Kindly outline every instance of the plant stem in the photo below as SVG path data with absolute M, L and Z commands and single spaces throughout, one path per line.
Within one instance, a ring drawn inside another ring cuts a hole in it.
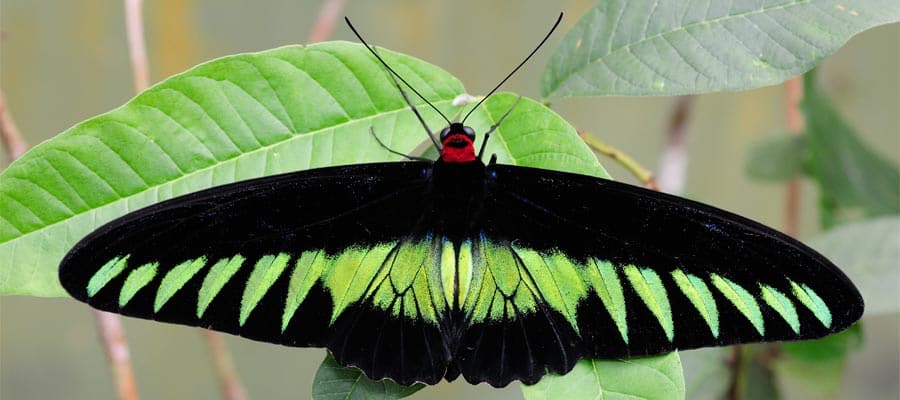
M 798 76 L 790 79 L 784 83 L 785 108 L 785 116 L 788 133 L 792 135 L 802 135 L 805 128 L 805 123 L 803 114 L 799 107 L 799 104 L 803 96 L 803 82 L 802 77 Z M 785 219 L 783 232 L 791 236 L 796 236 L 798 232 L 799 220 L 800 188 L 800 177 L 795 177 L 789 181 L 786 188 Z
M 130 361 L 130 354 L 124 331 L 122 327 L 120 316 L 103 311 L 92 309 L 98 331 L 110 365 L 113 377 L 116 383 L 117 398 L 121 400 L 138 400 L 139 398 Z
M 583 140 L 592 150 L 608 157 L 622 165 L 638 179 L 648 188 L 654 190 L 659 190 L 658 186 L 652 172 L 640 164 L 627 154 L 597 138 L 579 130 L 579 135 Z
M 244 389 L 240 382 L 233 360 L 225 345 L 222 335 L 210 330 L 203 329 L 202 331 L 220 382 L 221 391 L 224 399 L 229 400 L 242 400 L 246 398 L 246 394 Z
M 666 133 L 666 146 L 660 158 L 659 169 L 659 186 L 662 191 L 674 194 L 683 194 L 685 185 L 688 161 L 687 148 L 687 125 L 694 99 L 694 95 L 676 96 L 673 109 L 670 115 Z
M 326 40 L 330 37 L 334 29 L 335 24 L 346 4 L 346 0 L 325 0 L 307 41 L 308 44 L 319 42 Z
M 732 353 L 725 361 L 730 368 L 731 372 L 730 377 L 730 383 L 728 388 L 727 397 L 728 400 L 740 400 L 741 396 L 741 374 L 743 373 L 744 365 L 744 361 L 743 357 L 744 349 L 742 345 L 735 345 L 731 347 Z
M 125 0 L 125 7 L 126 27 L 129 52 L 132 67 L 133 81 L 136 92 L 141 92 L 149 86 L 149 73 L 143 29 L 142 14 L 142 0 Z
M 0 139 L 5 149 L 8 162 L 14 161 L 27 151 L 28 147 L 27 143 L 22 137 L 16 126 L 13 118 L 7 107 L 5 95 L 0 88 Z

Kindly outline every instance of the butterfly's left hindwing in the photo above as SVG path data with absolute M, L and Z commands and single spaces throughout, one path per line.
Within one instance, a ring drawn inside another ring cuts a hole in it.
M 435 286 L 432 255 L 440 253 L 440 239 L 416 235 L 425 207 L 426 183 L 432 167 L 430 163 L 413 162 L 346 166 L 286 174 L 227 185 L 166 201 L 130 214 L 105 225 L 78 243 L 62 262 L 59 277 L 69 294 L 100 309 L 137 317 L 220 330 L 258 340 L 294 346 L 327 346 L 342 364 L 358 365 L 375 378 L 389 376 L 404 384 L 418 380 L 434 383 L 444 376 L 448 355 L 439 327 L 443 295 L 429 289 Z

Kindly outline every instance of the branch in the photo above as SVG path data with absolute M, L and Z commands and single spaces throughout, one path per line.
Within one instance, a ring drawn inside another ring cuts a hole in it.
M 657 183 L 651 171 L 644 167 L 627 154 L 616 148 L 580 130 L 578 133 L 586 144 L 593 150 L 608 157 L 622 165 L 648 188 L 654 190 L 659 190 Z
M 95 319 L 97 329 L 100 335 L 101 341 L 104 346 L 116 385 L 118 400 L 138 400 L 139 398 L 130 362 L 130 353 L 122 326 L 120 316 L 103 311 L 92 309 Z
M 682 194 L 684 190 L 688 162 L 687 147 L 687 123 L 693 103 L 694 95 L 677 96 L 669 121 L 666 137 L 666 146 L 661 156 L 658 169 L 659 173 L 659 185 L 662 191 L 674 194 Z
M 308 44 L 319 42 L 326 40 L 330 37 L 334 29 L 335 24 L 338 20 L 346 4 L 346 0 L 325 0 L 307 41 Z
M 0 140 L 5 148 L 7 159 L 10 163 L 18 158 L 28 150 L 28 144 L 22 137 L 16 126 L 12 116 L 7 107 L 4 93 L 0 89 Z
M 142 0 L 125 0 L 125 6 L 126 28 L 129 52 L 132 67 L 133 81 L 136 92 L 141 92 L 149 86 L 149 73 L 143 29 L 142 14 Z
M 805 127 L 804 115 L 798 106 L 803 96 L 803 82 L 802 77 L 798 76 L 790 79 L 784 83 L 785 109 L 786 126 L 789 134 L 794 135 L 802 135 Z M 786 189 L 785 214 L 785 219 L 783 232 L 791 236 L 796 236 L 798 232 L 799 220 L 800 188 L 800 178 L 796 177 L 788 182 Z
M 225 345 L 221 334 L 213 331 L 203 329 L 202 331 L 220 382 L 221 390 L 224 399 L 229 400 L 242 400 L 246 398 L 245 391 L 241 384 L 232 358 Z

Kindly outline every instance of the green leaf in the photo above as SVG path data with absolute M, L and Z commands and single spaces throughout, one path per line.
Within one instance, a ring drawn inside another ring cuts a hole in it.
M 830 227 L 842 215 L 834 213 L 844 212 L 854 208 L 860 208 L 865 215 L 872 216 L 892 214 L 900 214 L 900 171 L 898 167 L 868 148 L 859 138 L 852 128 L 845 123 L 826 97 L 817 89 L 814 72 L 805 75 L 803 108 L 807 119 L 807 169 L 811 177 L 816 180 L 820 188 L 821 201 L 831 213 L 823 215 L 823 226 Z
M 893 0 L 863 0 L 851 2 L 836 0 L 799 0 L 714 2 L 697 0 L 615 0 L 600 2 L 583 16 L 561 42 L 551 58 L 542 78 L 542 95 L 546 98 L 604 95 L 675 95 L 742 90 L 776 84 L 807 71 L 834 52 L 855 34 L 875 26 L 900 20 L 900 2 Z
M 776 372 L 799 382 L 808 390 L 814 393 L 816 398 L 835 398 L 846 364 L 847 357 L 851 350 L 859 349 L 862 342 L 862 331 L 859 323 L 845 331 L 818 340 L 797 342 L 790 342 L 782 344 L 783 356 L 778 358 L 773 367 Z
M 357 368 L 339 366 L 329 352 L 316 373 L 313 383 L 312 394 L 312 400 L 389 400 L 405 398 L 422 389 L 426 385 L 419 383 L 409 386 L 400 385 L 391 380 L 387 379 L 376 381 L 369 379 Z
M 749 156 L 745 165 L 745 170 L 751 178 L 770 181 L 787 181 L 803 173 L 804 147 L 804 138 L 799 135 L 791 135 L 786 133 L 765 140 L 753 146 L 749 152 Z
M 741 369 L 740 381 L 738 382 L 739 392 L 737 398 L 745 400 L 777 400 L 782 398 L 776 385 L 774 373 L 769 367 L 768 362 L 763 361 L 764 354 L 770 345 L 749 345 L 747 346 L 741 346 L 739 350 L 743 352 L 743 365 Z
M 650 400 L 685 399 L 685 386 L 681 362 L 677 353 L 669 353 L 661 356 L 637 358 L 621 360 L 582 360 L 577 363 L 572 371 L 563 376 L 547 375 L 535 385 L 521 387 L 527 400 L 563 399 L 570 400 L 606 400 L 645 399 Z
M 809 241 L 809 245 L 818 250 L 842 269 L 861 292 L 865 301 L 865 316 L 869 317 L 892 313 L 900 313 L 900 304 L 897 300 L 898 259 L 900 261 L 900 216 L 895 215 L 846 224 L 833 229 L 820 236 Z

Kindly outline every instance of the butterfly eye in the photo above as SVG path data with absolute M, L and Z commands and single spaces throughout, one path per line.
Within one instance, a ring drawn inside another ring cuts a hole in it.
M 447 127 L 443 129 L 440 134 L 440 138 L 442 142 L 445 140 L 450 133 L 451 130 L 450 127 Z
M 465 133 L 470 139 L 474 139 L 475 137 L 475 133 L 473 129 L 470 127 L 466 126 L 463 128 Z

